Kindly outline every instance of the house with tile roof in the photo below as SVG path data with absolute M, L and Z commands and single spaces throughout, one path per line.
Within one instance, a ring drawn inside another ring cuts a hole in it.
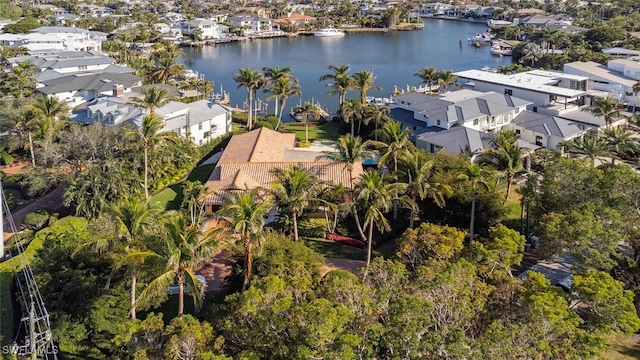
M 254 189 L 267 188 L 277 179 L 272 170 L 276 168 L 285 169 L 293 165 L 300 167 L 311 173 L 315 174 L 320 180 L 350 186 L 350 175 L 343 163 L 321 159 L 325 153 L 295 147 L 296 141 L 294 134 L 285 134 L 263 127 L 244 134 L 234 135 L 225 149 L 206 183 L 209 194 L 200 199 L 207 212 L 211 213 L 226 203 L 229 196 L 236 193 L 250 191 Z M 363 171 L 362 164 L 355 164 L 353 172 L 354 178 L 358 178 Z

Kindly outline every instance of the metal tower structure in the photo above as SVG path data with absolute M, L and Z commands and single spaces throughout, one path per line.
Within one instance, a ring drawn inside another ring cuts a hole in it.
M 18 289 L 18 298 L 22 311 L 21 321 L 24 329 L 28 331 L 22 343 L 14 342 L 11 349 L 14 354 L 35 359 L 57 360 L 57 348 L 53 342 L 50 325 L 49 316 L 31 268 L 20 256 L 22 270 L 15 275 L 16 282 Z M 16 226 L 12 218 L 2 187 L 2 183 L 0 178 L 0 233 L 4 234 L 5 217 L 8 231 L 14 234 L 18 233 Z M 24 249 L 21 241 L 16 241 L 16 249 L 5 255 L 12 258 L 22 253 Z M 4 243 L 3 241 L 1 254 L 0 259 L 4 259 Z

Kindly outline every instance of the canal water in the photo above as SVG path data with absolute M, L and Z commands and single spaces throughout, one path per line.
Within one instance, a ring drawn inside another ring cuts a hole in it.
M 337 96 L 325 97 L 330 88 L 325 87 L 327 82 L 319 82 L 320 76 L 330 72 L 326 66 L 349 64 L 352 73 L 359 70 L 372 70 L 376 78 L 375 84 L 383 89 L 369 92 L 369 96 L 388 97 L 396 87 L 403 89 L 419 85 L 420 79 L 414 75 L 420 68 L 433 67 L 439 70 L 449 69 L 456 71 L 489 67 L 493 68 L 511 64 L 511 57 L 497 57 L 490 54 L 488 47 L 476 48 L 466 40 L 479 32 L 486 32 L 486 25 L 447 20 L 425 18 L 426 29 L 421 30 L 380 33 L 348 33 L 345 37 L 331 38 L 320 38 L 309 36 L 255 40 L 194 48 L 184 48 L 186 54 L 179 60 L 189 68 L 202 74 L 208 79 L 213 80 L 216 93 L 222 88 L 230 93 L 231 106 L 241 106 L 246 99 L 246 88 L 238 89 L 232 75 L 240 68 L 252 68 L 260 71 L 263 67 L 289 67 L 293 69 L 292 74 L 299 79 L 302 95 L 287 100 L 287 108 L 312 99 L 333 111 L 339 106 Z M 348 98 L 359 96 L 357 90 L 348 94 Z M 263 99 L 269 96 L 259 91 L 258 96 Z

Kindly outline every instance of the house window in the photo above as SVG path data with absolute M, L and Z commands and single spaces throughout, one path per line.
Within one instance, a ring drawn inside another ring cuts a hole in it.
M 437 122 L 436 122 L 439 127 L 441 124 L 441 120 L 437 120 Z
M 416 126 L 413 126 L 413 127 L 414 132 L 417 128 Z
M 201 130 L 202 130 L 203 126 L 202 123 L 199 123 L 198 125 L 198 129 Z
M 521 134 L 521 130 L 520 129 L 516 129 L 515 132 L 518 136 L 519 135 Z
M 515 114 L 519 114 L 520 110 L 521 109 L 517 108 L 515 110 Z
M 539 146 L 543 146 L 542 143 L 542 136 L 536 136 L 535 140 L 535 144 Z
M 473 121 L 473 125 L 476 126 L 479 124 L 479 120 L 478 119 L 474 119 Z
M 433 153 L 435 152 L 435 146 L 434 144 L 430 144 L 430 152 Z
M 512 89 L 505 89 L 504 92 L 505 96 L 506 95 L 512 96 Z
M 81 66 L 78 66 L 78 70 L 87 70 L 87 66 L 85 65 Z

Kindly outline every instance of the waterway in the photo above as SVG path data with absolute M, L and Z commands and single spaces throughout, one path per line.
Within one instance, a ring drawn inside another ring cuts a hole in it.
M 421 30 L 380 33 L 350 33 L 340 38 L 320 38 L 309 36 L 255 40 L 194 48 L 184 48 L 186 54 L 179 60 L 189 68 L 202 74 L 214 82 L 214 87 L 218 93 L 221 87 L 230 93 L 231 105 L 241 107 L 246 98 L 246 88 L 238 88 L 232 76 L 241 68 L 252 68 L 260 71 L 263 67 L 289 67 L 293 69 L 292 74 L 299 79 L 302 95 L 288 99 L 287 108 L 300 102 L 313 100 L 334 111 L 338 108 L 338 97 L 325 97 L 328 90 L 325 82 L 319 82 L 320 76 L 330 72 L 326 66 L 349 64 L 352 73 L 359 70 L 372 70 L 376 78 L 375 84 L 383 89 L 369 91 L 369 96 L 388 97 L 396 87 L 404 89 L 418 85 L 420 80 L 414 75 L 420 68 L 433 67 L 439 70 L 449 69 L 456 71 L 481 68 L 487 66 L 493 68 L 511 64 L 511 57 L 497 57 L 489 54 L 489 47 L 476 48 L 466 41 L 476 33 L 486 31 L 486 25 L 447 20 L 425 18 L 426 28 Z M 348 93 L 348 97 L 358 97 L 358 91 Z M 259 91 L 258 96 L 265 99 L 268 95 Z

